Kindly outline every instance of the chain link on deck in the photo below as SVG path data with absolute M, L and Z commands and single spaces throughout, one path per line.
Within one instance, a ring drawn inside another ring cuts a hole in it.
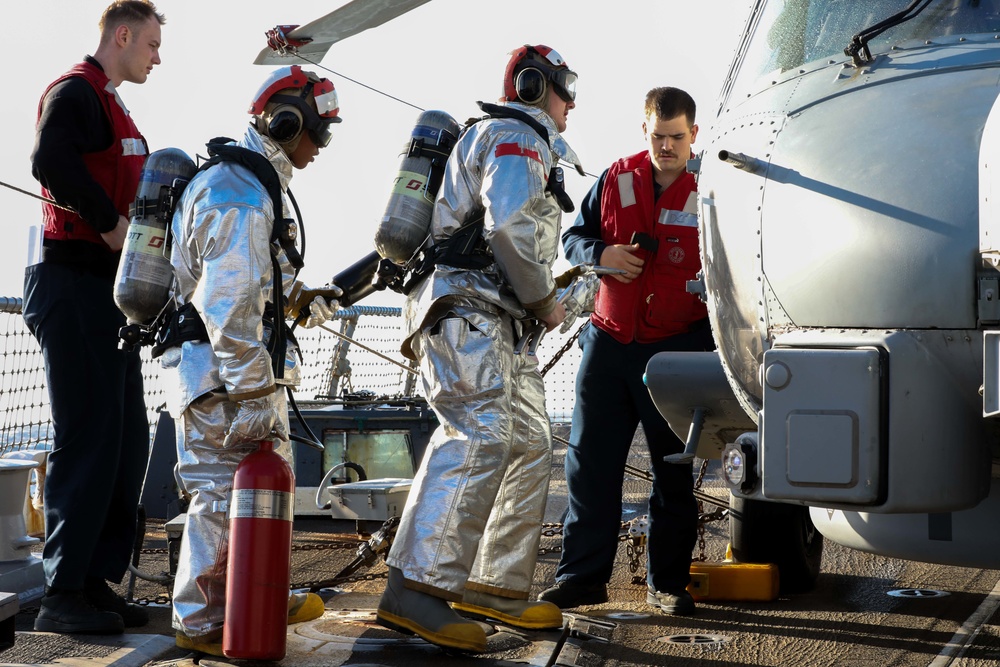
M 695 560 L 702 563 L 708 559 L 705 552 L 706 547 L 705 536 L 705 522 L 701 520 L 704 513 L 704 508 L 702 499 L 698 497 L 697 504 L 697 510 L 699 518 L 697 532 L 697 544 L 699 552 Z M 700 491 L 708 465 L 708 459 L 703 459 L 696 479 L 693 487 L 695 491 Z
M 552 357 L 540 371 L 541 376 L 544 377 L 549 370 L 551 369 L 572 346 L 576 341 L 583 330 L 589 321 L 588 317 L 569 338 L 564 344 Z
M 626 549 L 627 566 L 633 575 L 632 583 L 637 585 L 644 582 L 645 576 L 638 574 L 645 562 L 648 519 L 644 516 L 620 524 L 618 542 L 627 542 Z M 291 583 L 290 589 L 310 589 L 321 582 L 327 588 L 356 582 L 386 579 L 387 572 L 352 575 L 330 579 L 310 580 Z M 704 513 L 702 499 L 698 500 L 699 513 L 698 538 L 699 555 L 695 560 L 706 561 L 705 550 L 704 527 L 705 523 L 726 518 L 729 508 L 721 506 L 721 501 L 714 499 L 720 506 L 710 513 Z M 361 541 L 334 541 L 330 542 L 293 545 L 292 552 L 311 552 L 357 550 Z M 153 604 L 164 606 L 173 603 L 170 591 L 153 597 L 146 596 L 133 599 L 133 603 L 144 606 Z M 559 522 L 542 523 L 541 536 L 551 538 L 562 536 L 564 524 Z M 167 555 L 169 550 L 165 548 L 142 548 L 138 551 L 142 555 Z M 562 552 L 562 544 L 547 547 L 539 547 L 538 556 Z M 708 461 L 704 460 L 695 483 L 695 489 L 699 490 L 706 472 Z M 640 477 L 648 477 L 644 472 L 633 468 L 629 471 Z

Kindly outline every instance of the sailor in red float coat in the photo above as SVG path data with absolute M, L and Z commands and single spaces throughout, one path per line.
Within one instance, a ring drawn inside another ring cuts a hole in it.
M 694 177 L 685 170 L 697 132 L 694 100 L 676 88 L 655 88 L 646 97 L 643 133 L 649 143 L 646 151 L 615 161 L 584 199 L 578 219 L 562 236 L 567 259 L 574 264 L 592 264 L 625 270 L 624 274 L 603 277 L 591 320 L 578 336 L 581 350 L 571 434 L 565 458 L 568 504 L 563 533 L 563 551 L 556 573 L 556 583 L 539 597 L 564 609 L 607 601 L 607 588 L 614 566 L 622 515 L 621 489 L 627 457 L 639 423 L 643 427 L 653 472 L 653 486 L 649 501 L 647 602 L 664 613 L 687 615 L 695 611 L 694 599 L 684 590 L 690 581 L 689 570 L 697 529 L 697 506 L 693 495 L 692 466 L 667 463 L 665 457 L 684 448 L 655 408 L 642 379 L 649 359 L 660 351 L 709 350 L 713 345 L 705 306 L 684 289 L 700 268 Z
M 93 88 L 111 125 L 112 140 L 109 146 L 103 150 L 81 154 L 86 171 L 103 193 L 108 194 L 116 215 L 112 219 L 110 210 L 92 220 L 84 220 L 78 213 L 44 202 L 43 207 L 44 238 L 62 240 L 76 239 L 92 242 L 110 250 L 99 234 L 112 230 L 118 222 L 118 215 L 128 216 L 129 208 L 138 187 L 142 167 L 148 152 L 146 143 L 103 69 L 86 59 L 72 68 L 47 88 L 38 106 L 38 119 L 42 116 L 43 104 L 51 89 L 61 82 L 75 76 L 89 83 Z M 51 199 L 55 197 L 43 184 L 42 196 Z
M 40 261 L 25 268 L 23 320 L 43 351 L 52 421 L 52 442 L 44 491 L 46 538 L 42 557 L 46 586 L 33 627 L 40 632 L 111 634 L 148 623 L 147 610 L 124 600 L 107 582 L 121 582 L 131 561 L 141 489 L 149 451 L 149 432 L 139 352 L 118 349 L 118 333 L 126 319 L 113 300 L 114 278 L 128 226 L 128 209 L 137 189 L 147 147 L 115 90 L 124 82 L 142 84 L 159 61 L 162 17 L 147 0 L 111 3 L 100 19 L 101 38 L 97 50 L 47 88 L 39 105 L 31 168 L 45 195 L 72 212 L 48 203 L 43 205 L 44 236 Z
M 647 151 L 616 161 L 607 171 L 601 196 L 601 239 L 608 245 L 633 243 L 633 234 L 642 233 L 654 241 L 645 248 L 640 247 L 635 254 L 646 262 L 644 268 L 636 280 L 626 284 L 608 277 L 603 280 L 596 301 L 592 321 L 620 342 L 654 342 L 675 334 L 688 331 L 691 325 L 707 317 L 707 307 L 694 295 L 686 292 L 686 282 L 694 279 L 700 268 L 696 206 L 696 183 L 693 174 L 684 172 L 654 200 L 651 159 Z

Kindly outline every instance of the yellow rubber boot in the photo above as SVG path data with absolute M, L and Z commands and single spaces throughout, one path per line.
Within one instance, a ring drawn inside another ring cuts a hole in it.
M 300 593 L 290 595 L 288 603 L 288 624 L 298 623 L 313 620 L 322 616 L 325 610 L 325 606 L 323 600 L 316 593 Z
M 551 629 L 563 627 L 563 620 L 561 610 L 551 602 L 513 599 L 470 590 L 466 590 L 462 602 L 454 603 L 453 608 L 460 612 L 493 619 L 524 629 Z
M 221 637 L 213 639 L 204 638 L 191 638 L 180 632 L 176 632 L 175 641 L 177 647 L 187 650 L 192 650 L 218 657 L 225 657 L 223 650 Z
M 288 600 L 288 611 L 287 624 L 291 624 L 313 620 L 322 616 L 325 610 L 325 606 L 322 599 L 314 593 L 302 593 L 298 594 L 291 594 Z M 179 648 L 196 651 L 218 657 L 225 657 L 222 647 L 221 633 L 216 637 L 211 639 L 207 637 L 192 638 L 178 631 L 175 637 L 175 643 Z
M 389 568 L 388 584 L 381 598 L 377 611 L 377 622 L 385 627 L 408 634 L 414 634 L 431 643 L 441 646 L 473 652 L 484 652 L 486 648 L 486 633 L 479 624 L 461 617 L 443 599 L 405 587 L 405 579 L 401 571 L 396 568 Z

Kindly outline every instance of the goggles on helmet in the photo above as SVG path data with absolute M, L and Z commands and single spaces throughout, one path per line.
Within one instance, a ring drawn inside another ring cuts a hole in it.
M 302 91 L 301 96 L 285 95 L 279 94 L 271 96 L 269 102 L 281 103 L 294 106 L 298 109 L 302 116 L 303 129 L 308 132 L 310 137 L 317 147 L 324 148 L 328 146 L 332 138 L 331 128 L 333 123 L 342 122 L 338 116 L 324 116 L 312 108 L 307 101 L 309 95 L 314 93 L 312 84 L 308 84 Z M 336 110 L 336 92 L 332 90 L 324 95 L 329 103 L 331 98 Z M 313 97 L 319 101 L 319 97 Z
M 550 78 L 555 85 L 555 92 L 566 102 L 575 101 L 576 93 L 577 74 L 571 70 L 564 68 L 550 72 Z
M 568 68 L 567 63 L 558 52 L 549 47 L 538 45 L 529 50 L 545 61 L 545 68 L 548 72 L 548 78 L 555 84 L 557 94 L 566 102 L 574 101 L 576 96 L 576 90 L 577 74 Z

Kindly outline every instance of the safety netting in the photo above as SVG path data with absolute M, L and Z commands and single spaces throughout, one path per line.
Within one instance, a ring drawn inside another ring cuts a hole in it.
M 337 312 L 337 317 L 322 328 L 295 331 L 302 354 L 302 382 L 295 394 L 297 401 L 338 400 L 348 397 L 353 401 L 378 401 L 421 396 L 422 388 L 408 361 L 399 353 L 403 321 L 398 307 L 357 306 Z M 0 430 L 0 455 L 22 449 L 46 449 L 51 447 L 51 423 L 42 352 L 21 318 L 21 298 L 0 297 Z M 541 366 L 546 367 L 546 407 L 552 421 L 557 423 L 569 421 L 572 413 L 575 377 L 580 357 L 579 349 L 569 335 L 551 332 L 544 337 L 537 353 Z M 168 387 L 158 362 L 150 357 L 148 348 L 142 348 L 145 399 L 151 432 L 166 404 Z

